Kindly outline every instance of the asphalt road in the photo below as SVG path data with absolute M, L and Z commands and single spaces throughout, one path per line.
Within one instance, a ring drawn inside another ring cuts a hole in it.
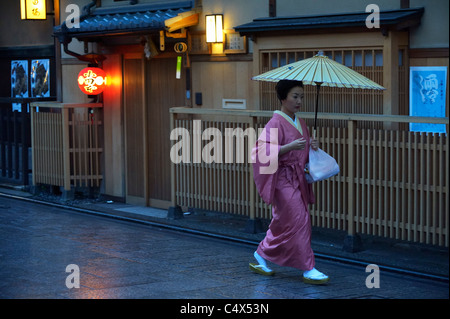
M 178 312 L 205 311 L 202 315 L 207 315 L 208 308 L 190 307 L 201 304 L 200 300 L 205 299 L 223 300 L 222 307 L 216 306 L 215 312 L 231 311 L 230 300 L 239 300 L 240 304 L 234 308 L 235 312 L 248 310 L 264 312 L 265 299 L 449 299 L 448 283 L 382 271 L 378 273 L 366 268 L 316 258 L 316 268 L 330 276 L 330 282 L 324 286 L 309 285 L 301 282 L 301 271 L 270 264 L 277 273 L 271 278 L 249 272 L 248 263 L 253 261 L 254 246 L 205 237 L 134 223 L 90 215 L 59 208 L 12 199 L 0 197 L 0 299 L 36 298 L 41 299 L 86 299 L 90 298 L 113 299 L 191 299 L 171 310 Z M 258 299 L 257 306 L 241 308 L 242 299 Z

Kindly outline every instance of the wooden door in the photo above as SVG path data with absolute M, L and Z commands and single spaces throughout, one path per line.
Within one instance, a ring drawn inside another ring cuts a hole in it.
M 125 58 L 123 63 L 124 75 L 124 119 L 125 141 L 125 151 L 126 171 L 125 169 L 126 199 L 127 203 L 139 205 L 147 205 L 146 196 L 147 192 L 146 177 L 146 146 L 146 116 L 144 86 L 144 63 L 141 57 L 133 58 Z
M 182 67 L 181 79 L 176 79 L 176 57 L 171 58 L 155 58 L 147 62 L 146 73 L 147 124 L 148 148 L 148 187 L 149 205 L 154 207 L 167 208 L 170 206 L 171 192 L 170 182 L 171 178 L 170 171 L 170 133 L 169 110 L 172 107 L 181 106 L 185 105 L 185 92 L 186 84 L 185 73 Z

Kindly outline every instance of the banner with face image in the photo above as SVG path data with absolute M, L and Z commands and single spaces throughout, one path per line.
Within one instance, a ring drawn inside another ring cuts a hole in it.
M 31 60 L 30 73 L 29 72 L 29 60 L 15 60 L 11 61 L 11 97 L 18 98 L 29 98 L 27 97 L 39 98 L 50 97 L 50 59 L 39 59 Z M 20 103 L 12 103 L 12 110 L 21 112 L 22 107 Z
M 445 117 L 447 74 L 447 67 L 436 67 L 410 67 L 410 116 L 425 117 Z M 446 128 L 445 124 L 414 123 L 410 123 L 410 130 L 416 132 L 446 133 Z
M 11 97 L 20 98 L 24 98 L 29 97 L 28 70 L 28 60 L 12 60 L 11 63 Z M 16 110 L 21 111 L 21 103 L 13 103 L 12 105 L 13 111 Z
M 50 76 L 49 71 L 49 59 L 42 59 L 40 60 L 31 60 L 31 72 L 30 76 L 31 80 L 31 91 L 32 97 L 50 97 L 50 89 L 49 80 Z

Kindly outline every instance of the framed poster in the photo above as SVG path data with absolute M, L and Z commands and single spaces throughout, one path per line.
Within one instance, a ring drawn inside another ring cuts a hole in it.
M 246 36 L 240 36 L 239 32 L 234 32 L 227 30 L 225 34 L 224 53 L 227 54 L 234 54 L 239 53 L 243 54 L 247 53 L 247 41 Z
M 410 67 L 410 116 L 427 117 L 445 117 L 447 74 L 447 67 Z M 416 132 L 446 133 L 446 128 L 445 124 L 411 123 L 410 124 L 410 130 Z
M 50 97 L 50 86 L 49 82 L 50 76 L 49 63 L 49 59 L 43 59 L 41 60 L 32 60 L 31 65 L 31 73 L 30 77 L 31 87 L 31 97 Z
M 12 60 L 11 63 L 11 97 L 23 98 L 24 97 L 29 97 L 28 88 L 28 60 Z M 12 103 L 12 107 L 13 111 L 17 110 L 17 111 L 21 112 L 21 103 Z

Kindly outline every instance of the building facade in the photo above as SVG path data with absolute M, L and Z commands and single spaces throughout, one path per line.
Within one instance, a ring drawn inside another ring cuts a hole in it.
M 19 21 L 19 6 L 0 5 L 11 13 L 2 22 L 2 29 L 14 24 L 23 38 L 14 33 L 1 33 L 2 71 L 9 69 L 7 55 L 23 53 L 22 46 L 40 48 L 44 57 L 50 56 L 52 68 L 52 95 L 60 102 L 73 104 L 102 103 L 101 194 L 135 204 L 163 208 L 172 207 L 177 189 L 174 185 L 170 135 L 174 123 L 171 118 L 170 108 L 182 106 L 198 110 L 192 115 L 186 115 L 186 119 L 237 121 L 219 112 L 223 110 L 272 111 L 278 108 L 273 84 L 251 81 L 252 76 L 314 55 L 321 51 L 331 58 L 358 71 L 386 88 L 384 92 L 356 92 L 349 90 L 323 89 L 321 112 L 337 114 L 342 113 L 390 115 L 409 115 L 409 67 L 417 66 L 448 66 L 448 0 L 377 1 L 376 6 L 380 11 L 378 27 L 368 27 L 367 20 L 374 11 L 366 10 L 372 1 L 342 0 L 337 7 L 331 0 L 306 1 L 292 0 L 251 0 L 247 1 L 195 0 L 180 1 L 140 0 L 136 1 L 102 0 L 47 0 L 55 15 L 45 21 Z M 94 99 L 82 93 L 76 83 L 78 72 L 88 65 L 99 65 L 109 77 L 109 85 L 102 95 Z M 222 14 L 224 42 L 206 43 L 206 15 Z M 363 121 L 356 125 L 362 129 L 407 130 L 407 124 L 381 121 L 375 122 Z M 314 102 L 312 88 L 306 88 L 305 112 L 313 112 Z M 345 128 L 347 121 L 324 119 L 320 124 L 326 127 Z M 445 90 L 448 106 L 448 72 Z M 9 88 L 4 88 L 2 96 L 9 96 Z M 230 211 L 218 205 L 213 209 Z M 214 201 L 216 195 L 204 195 Z M 201 110 L 215 110 L 220 113 L 207 111 L 203 115 Z M 448 207 L 448 191 L 444 195 Z M 176 63 L 181 56 L 181 67 Z M 210 175 L 219 174 L 212 169 Z M 448 120 L 448 107 L 445 114 Z

